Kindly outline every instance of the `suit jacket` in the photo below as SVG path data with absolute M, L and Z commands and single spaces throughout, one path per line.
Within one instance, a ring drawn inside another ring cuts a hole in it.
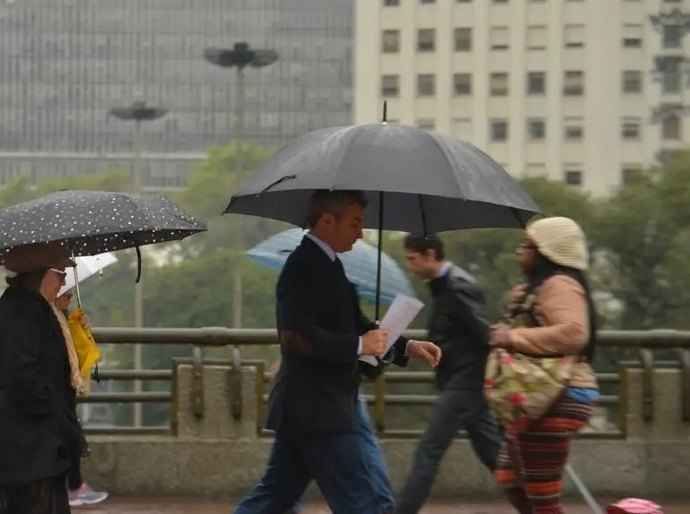
M 288 258 L 281 272 L 277 286 L 277 324 L 279 340 L 281 344 L 281 363 L 267 405 L 266 428 L 276 430 L 288 428 L 299 431 L 340 432 L 356 430 L 355 409 L 360 381 L 360 366 L 357 353 L 360 335 L 375 327 L 362 313 L 355 286 L 349 282 L 338 258 L 335 262 L 310 239 L 306 237 Z M 394 347 L 394 363 L 405 365 L 407 359 L 404 355 L 406 340 L 400 339 Z

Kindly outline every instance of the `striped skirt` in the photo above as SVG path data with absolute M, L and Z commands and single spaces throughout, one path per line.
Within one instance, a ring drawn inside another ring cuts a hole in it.
M 561 514 L 560 497 L 562 486 L 562 476 L 568 457 L 572 438 L 586 424 L 592 413 L 592 405 L 562 396 L 543 417 L 533 422 L 528 429 L 517 434 L 515 439 L 504 441 L 499 454 L 495 476 L 500 485 L 506 488 L 521 487 L 529 500 L 533 514 Z

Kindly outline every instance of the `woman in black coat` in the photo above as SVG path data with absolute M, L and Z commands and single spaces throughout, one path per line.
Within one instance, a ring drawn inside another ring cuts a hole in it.
M 0 300 L 0 432 L 0 514 L 64 514 L 70 512 L 67 497 L 65 473 L 78 449 L 81 439 L 81 431 L 74 409 L 75 385 L 65 338 L 52 306 L 64 281 L 66 267 L 75 266 L 61 246 L 53 244 L 41 244 L 14 248 L 5 258 L 5 267 L 17 275 L 7 280 L 9 285 Z

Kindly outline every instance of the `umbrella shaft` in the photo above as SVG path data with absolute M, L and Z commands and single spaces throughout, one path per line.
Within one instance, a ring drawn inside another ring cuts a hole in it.
M 384 192 L 379 192 L 379 225 L 378 238 L 377 261 L 376 286 L 375 311 L 375 320 L 378 325 L 380 318 L 381 275 L 382 255 L 383 237 L 383 226 L 384 204 Z

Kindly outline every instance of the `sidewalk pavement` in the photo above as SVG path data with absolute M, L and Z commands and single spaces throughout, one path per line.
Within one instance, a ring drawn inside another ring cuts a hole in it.
M 89 507 L 79 507 L 71 509 L 74 514 L 225 514 L 231 514 L 231 509 L 237 502 L 230 500 L 202 500 L 179 498 L 134 498 L 114 497 L 108 499 L 101 504 Z M 515 514 L 514 510 L 504 502 L 435 501 L 422 508 L 421 514 Z M 664 514 L 690 514 L 690 498 L 679 501 L 656 501 L 663 506 Z M 569 501 L 564 504 L 567 514 L 593 514 L 585 504 Z M 303 510 L 303 514 L 330 514 L 330 510 L 322 502 L 314 502 L 306 505 Z

